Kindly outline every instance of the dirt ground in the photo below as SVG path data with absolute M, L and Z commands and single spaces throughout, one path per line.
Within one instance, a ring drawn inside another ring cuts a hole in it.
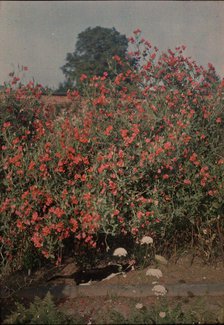
M 192 255 L 184 255 L 177 259 L 170 259 L 167 264 L 162 264 L 157 262 L 153 262 L 144 269 L 133 269 L 127 273 L 117 275 L 112 278 L 104 280 L 104 284 L 134 285 L 143 284 L 160 284 L 162 285 L 184 283 L 188 284 L 211 283 L 224 283 L 224 262 L 220 260 L 211 265 L 207 264 L 200 258 L 195 258 L 192 264 Z M 136 303 L 147 308 L 151 306 L 160 304 L 160 297 L 153 297 L 131 298 L 107 295 L 103 297 L 82 297 L 61 299 L 56 301 L 58 308 L 67 314 L 72 316 L 79 315 L 85 318 L 89 324 L 97 324 L 97 322 L 104 324 L 109 324 L 109 319 L 111 312 L 119 312 L 125 317 L 130 316 L 133 311 L 136 310 Z M 75 285 L 74 279 L 70 278 L 60 278 L 47 282 L 50 277 L 57 274 L 66 275 L 70 275 L 78 270 L 73 260 L 70 258 L 65 261 L 61 267 L 45 266 L 30 275 L 20 272 L 10 277 L 2 283 L 1 297 L 2 303 L 5 307 L 5 312 L 9 311 L 10 301 L 10 295 L 15 292 L 20 288 L 30 286 L 36 286 L 48 284 L 56 285 L 60 284 L 71 285 Z M 224 292 L 222 297 L 213 297 L 187 297 L 167 298 L 167 304 L 172 305 L 179 302 L 187 310 L 191 309 L 198 304 L 202 311 L 206 311 L 217 312 L 224 307 Z M 147 276 L 146 271 L 150 268 L 155 268 L 161 270 L 162 275 L 159 279 L 153 276 Z
M 224 323 L 218 318 L 221 310 L 223 310 L 224 302 L 224 297 L 213 297 L 212 302 L 209 297 L 200 298 L 196 297 L 188 298 L 167 298 L 165 308 L 164 310 L 164 302 L 159 298 L 140 298 L 136 299 L 120 297 L 96 297 L 98 298 L 83 297 L 59 302 L 58 305 L 60 309 L 68 315 L 75 317 L 80 316 L 86 320 L 86 324 L 112 324 L 110 323 L 121 324 L 118 320 L 113 320 L 112 316 L 114 312 L 121 314 L 124 318 L 129 319 L 129 323 L 133 323 L 130 320 L 133 314 L 140 312 L 137 307 L 140 303 L 145 309 L 149 310 L 153 308 L 158 310 L 158 313 L 168 309 L 173 310 L 179 302 L 183 311 L 187 313 L 193 312 L 198 314 L 199 319 L 203 320 L 203 314 L 205 320 L 200 323 Z M 169 323 L 173 324 L 175 319 L 174 317 Z M 156 322 L 156 324 L 160 324 L 160 322 Z

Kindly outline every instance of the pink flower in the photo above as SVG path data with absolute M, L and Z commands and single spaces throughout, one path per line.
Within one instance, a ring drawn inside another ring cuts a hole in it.
M 190 185 L 191 183 L 192 182 L 188 179 L 185 179 L 183 182 L 185 183 L 183 184 Z
M 87 79 L 87 75 L 83 74 L 82 74 L 80 78 L 80 81 L 82 81 L 86 79 Z
M 172 148 L 172 146 L 171 142 L 167 142 L 165 143 L 164 144 L 164 149 L 168 150 Z
M 141 31 L 139 28 L 133 31 L 134 34 L 138 34 L 142 32 Z
M 3 128 L 7 128 L 11 126 L 11 123 L 10 122 L 6 122 L 4 123 L 3 124 Z

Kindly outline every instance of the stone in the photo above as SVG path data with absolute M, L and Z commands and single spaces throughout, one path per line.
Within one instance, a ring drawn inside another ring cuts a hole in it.
M 168 262 L 163 256 L 159 255 L 155 255 L 155 261 L 159 263 L 160 264 L 167 265 L 168 263 Z
M 146 272 L 146 275 L 149 276 L 153 276 L 158 278 L 162 277 L 162 273 L 161 270 L 157 269 L 153 269 L 149 268 Z

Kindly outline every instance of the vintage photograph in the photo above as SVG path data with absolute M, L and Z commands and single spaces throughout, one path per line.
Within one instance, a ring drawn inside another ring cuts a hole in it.
M 224 324 L 224 17 L 224 1 L 0 1 L 0 269 L 1 324 Z

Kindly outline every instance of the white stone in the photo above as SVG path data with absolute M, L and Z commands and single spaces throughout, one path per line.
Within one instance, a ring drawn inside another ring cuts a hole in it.
M 136 309 L 142 309 L 143 308 L 143 304 L 141 303 L 137 303 L 135 306 Z
M 126 256 L 128 254 L 126 250 L 124 248 L 120 247 L 116 249 L 115 249 L 113 253 L 113 256 L 119 256 L 117 257 Z
M 160 312 L 159 314 L 160 318 L 165 318 L 166 317 L 166 313 L 164 312 Z
M 162 273 L 161 270 L 157 269 L 151 269 L 151 268 L 147 270 L 146 273 L 147 276 L 153 276 L 158 278 L 162 277 Z
M 141 245 L 146 244 L 152 244 L 153 243 L 153 239 L 149 236 L 145 236 L 141 239 L 140 243 Z

